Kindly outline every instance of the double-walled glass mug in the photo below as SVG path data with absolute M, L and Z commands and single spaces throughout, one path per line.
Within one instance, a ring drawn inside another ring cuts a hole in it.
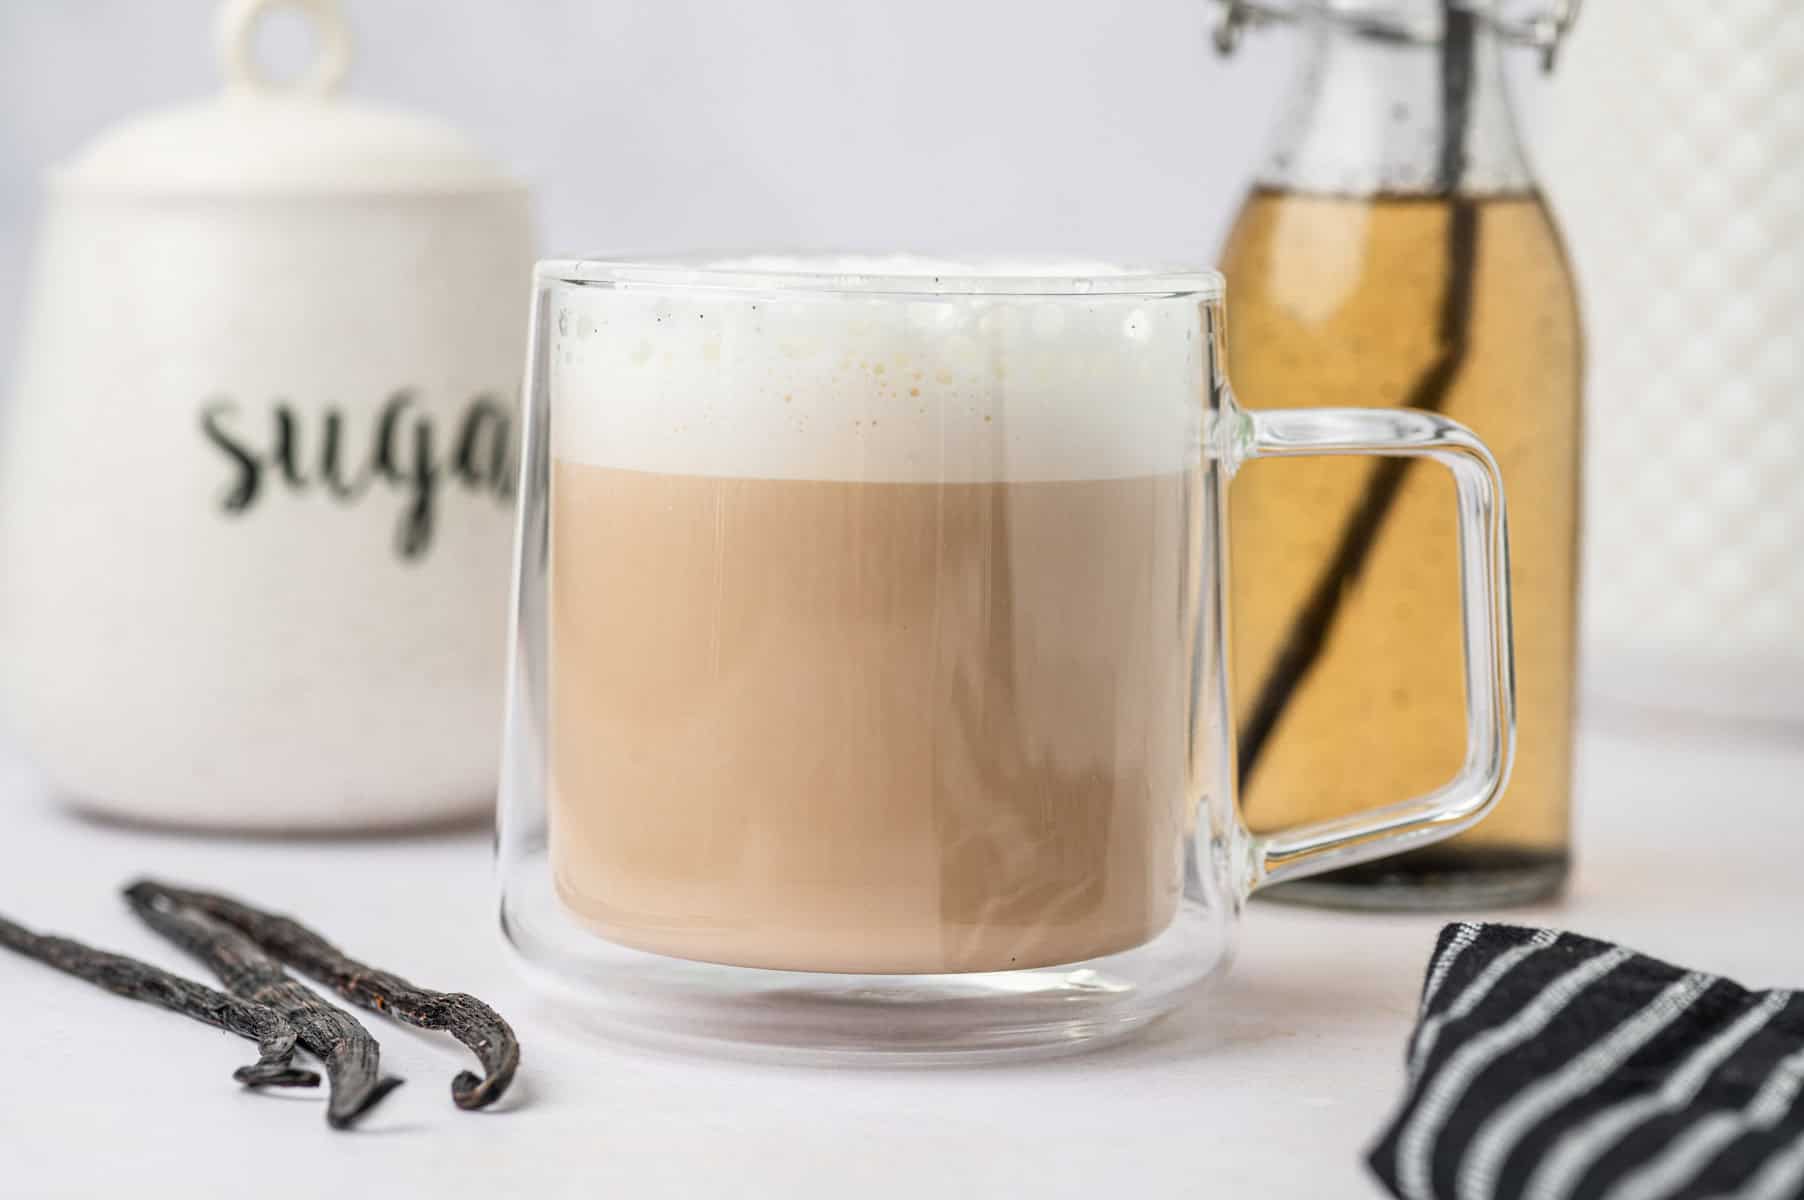
M 499 831 L 503 929 L 529 968 L 620 1031 L 757 1052 L 949 1058 L 1067 1050 L 1130 1032 L 1173 1008 L 1228 964 L 1241 905 L 1255 888 L 1418 846 L 1467 828 L 1503 786 L 1514 743 L 1503 500 L 1493 457 L 1463 426 L 1426 412 L 1348 409 L 1245 411 L 1231 397 L 1223 354 L 1222 280 L 1215 273 L 1012 263 L 991 270 L 902 259 L 743 259 L 542 263 L 537 272 L 528 375 L 507 742 Z M 1463 769 L 1441 789 L 1349 818 L 1250 835 L 1237 814 L 1223 633 L 1224 533 L 1232 472 L 1253 456 L 1413 455 L 1448 466 L 1458 488 L 1468 743 Z

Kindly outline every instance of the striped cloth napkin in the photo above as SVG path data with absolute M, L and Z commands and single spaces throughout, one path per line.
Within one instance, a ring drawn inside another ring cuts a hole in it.
M 1405 1095 L 1367 1160 L 1380 1179 L 1400 1200 L 1591 1200 L 1655 1200 L 1731 1196 L 1751 1200 L 1804 1196 L 1804 1105 L 1796 1104 L 1804 1077 L 1804 999 L 1787 990 L 1753 992 L 1720 977 L 1676 967 L 1606 942 L 1552 930 L 1466 922 L 1443 929 L 1427 974 L 1416 1028 L 1407 1048 Z

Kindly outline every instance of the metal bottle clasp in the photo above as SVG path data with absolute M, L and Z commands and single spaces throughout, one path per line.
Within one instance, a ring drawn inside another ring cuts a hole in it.
M 1524 16 L 1506 16 L 1492 0 L 1452 0 L 1454 6 L 1475 13 L 1507 41 L 1539 50 L 1544 71 L 1552 71 L 1560 45 L 1578 18 L 1582 0 L 1544 0 L 1537 10 Z M 1213 44 L 1221 55 L 1231 54 L 1237 47 L 1246 28 L 1297 19 L 1302 0 L 1283 5 L 1266 0 L 1211 0 L 1215 15 L 1211 32 Z M 1361 26 L 1398 36 L 1400 32 L 1369 17 L 1359 22 Z M 1331 1 L 1326 10 L 1334 13 Z

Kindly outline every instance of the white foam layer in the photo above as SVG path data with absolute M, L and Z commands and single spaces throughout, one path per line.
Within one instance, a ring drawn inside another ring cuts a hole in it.
M 1202 300 L 1139 296 L 911 296 L 627 286 L 558 288 L 550 303 L 550 383 L 553 454 L 566 461 L 660 473 L 832 481 L 915 482 L 1050 481 L 1132 477 L 1185 470 L 1200 460 L 1207 352 Z M 847 260 L 850 271 L 932 275 L 940 265 L 913 260 Z M 734 267 L 781 268 L 779 260 L 748 260 Z
M 1029 260 L 987 259 L 980 263 L 968 260 L 930 258 L 911 254 L 758 254 L 708 260 L 703 266 L 708 271 L 790 274 L 814 276 L 851 276 L 930 279 L 935 278 L 982 279 L 988 278 L 1105 279 L 1143 274 L 1138 270 L 1091 260 Z

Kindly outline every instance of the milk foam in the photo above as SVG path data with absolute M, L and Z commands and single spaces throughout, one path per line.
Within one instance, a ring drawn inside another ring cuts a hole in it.
M 556 287 L 548 303 L 552 453 L 564 461 L 658 473 L 794 480 L 890 482 L 1003 482 L 1125 478 L 1181 471 L 1200 461 L 1208 350 L 1200 300 L 1122 295 L 918 295 L 631 285 Z M 915 275 L 970 274 L 954 263 L 844 259 L 846 272 Z M 751 259 L 718 265 L 747 270 L 783 270 L 788 260 Z M 1073 263 L 1070 275 L 1105 274 L 1093 265 Z M 805 269 L 818 276 L 823 263 L 810 259 Z M 1035 276 L 1063 274 L 1036 264 Z

